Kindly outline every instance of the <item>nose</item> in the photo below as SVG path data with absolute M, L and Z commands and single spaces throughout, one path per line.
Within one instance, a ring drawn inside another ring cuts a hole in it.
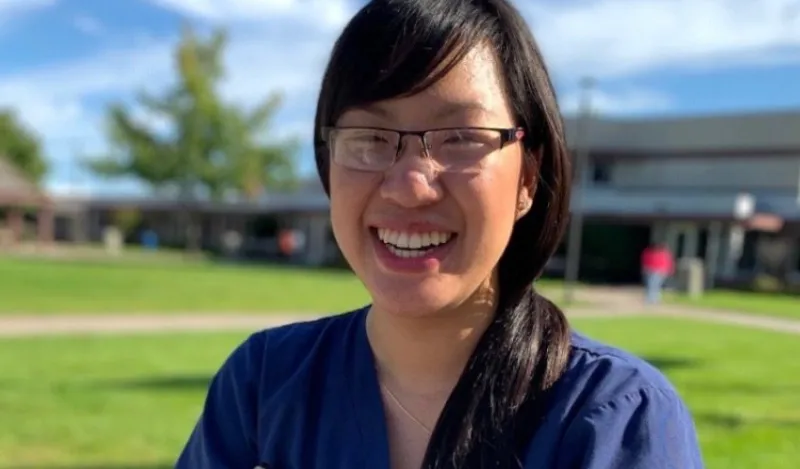
M 407 139 L 402 146 L 396 162 L 385 174 L 381 187 L 381 196 L 405 208 L 414 208 L 432 204 L 440 200 L 443 195 L 443 191 L 434 162 L 424 154 L 424 150 L 421 139 Z

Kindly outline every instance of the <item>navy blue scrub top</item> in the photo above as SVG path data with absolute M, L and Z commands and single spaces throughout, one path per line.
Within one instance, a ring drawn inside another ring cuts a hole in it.
M 253 469 L 259 465 L 272 469 L 381 469 L 389 467 L 389 453 L 384 411 L 372 352 L 367 339 L 365 326 L 366 308 L 351 313 L 269 329 L 255 333 L 235 349 L 212 380 L 202 414 L 178 460 L 176 469 Z M 543 424 L 531 440 L 523 457 L 524 468 L 585 469 L 698 469 L 703 467 L 694 426 L 687 408 L 664 376 L 647 362 L 573 332 L 571 358 L 564 376 L 556 383 L 554 397 Z

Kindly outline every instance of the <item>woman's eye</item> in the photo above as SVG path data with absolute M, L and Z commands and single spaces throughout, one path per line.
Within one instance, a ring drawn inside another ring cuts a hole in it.
M 362 144 L 384 144 L 389 143 L 386 137 L 379 134 L 366 134 L 354 137 L 350 140 L 355 143 Z
M 459 135 L 453 135 L 446 138 L 444 142 L 445 144 L 454 145 L 473 146 L 482 145 L 486 142 L 478 136 L 469 134 L 461 134 Z

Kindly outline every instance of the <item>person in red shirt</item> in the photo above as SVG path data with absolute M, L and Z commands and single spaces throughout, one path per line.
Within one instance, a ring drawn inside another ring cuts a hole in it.
M 655 304 L 659 302 L 661 298 L 661 293 L 666 279 L 674 273 L 675 262 L 673 256 L 668 247 L 664 244 L 653 244 L 644 250 L 641 257 L 642 270 L 645 283 L 646 293 L 646 302 L 649 304 Z
M 295 233 L 291 230 L 285 229 L 280 231 L 278 235 L 278 245 L 281 257 L 288 258 L 296 251 L 296 244 Z

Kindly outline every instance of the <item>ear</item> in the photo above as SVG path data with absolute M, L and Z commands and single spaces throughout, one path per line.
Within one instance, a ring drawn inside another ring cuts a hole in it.
M 536 189 L 538 181 L 537 175 L 538 173 L 537 169 L 541 148 L 533 154 L 525 155 L 521 170 L 517 201 L 517 205 L 516 220 L 518 220 L 527 214 L 530 210 L 533 204 L 533 199 Z
M 528 213 L 532 207 L 533 201 L 532 193 L 529 187 L 525 186 L 520 186 L 517 205 L 516 216 L 516 220 L 520 219 Z

